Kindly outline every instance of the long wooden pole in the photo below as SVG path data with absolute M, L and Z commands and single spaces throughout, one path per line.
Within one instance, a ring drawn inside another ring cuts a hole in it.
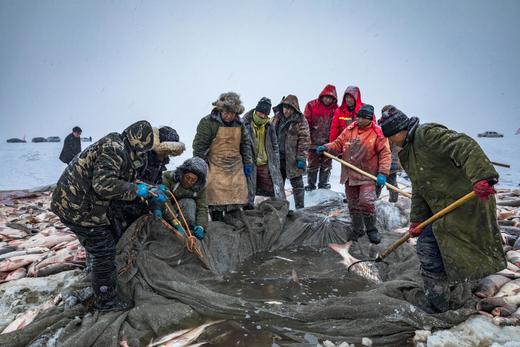
M 327 152 L 323 152 L 323 156 L 324 155 L 336 161 L 337 161 L 343 165 L 375 181 L 377 181 L 377 178 L 373 175 L 337 157 Z M 386 182 L 385 186 L 389 189 L 399 193 L 400 194 L 409 198 L 411 198 L 411 194 L 396 187 Z
M 418 225 L 417 228 L 424 229 L 428 225 L 439 219 L 462 205 L 476 197 L 476 193 L 472 191 L 454 202 Z M 392 244 L 387 249 L 377 256 L 376 261 L 381 261 L 394 251 L 411 237 L 409 233 L 407 232 L 399 239 Z

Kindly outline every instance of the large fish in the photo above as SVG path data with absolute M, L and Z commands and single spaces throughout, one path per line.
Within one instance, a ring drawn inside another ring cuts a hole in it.
M 76 239 L 75 235 L 71 233 L 57 233 L 52 235 L 46 236 L 41 234 L 37 234 L 22 243 L 19 247 L 26 249 L 26 248 L 41 247 L 51 248 L 63 242 L 68 242 L 72 241 Z
M 191 343 L 197 339 L 207 327 L 220 323 L 223 320 L 218 320 L 220 321 L 215 321 L 206 323 L 198 327 L 177 331 L 164 336 L 153 342 L 148 345 L 148 347 L 160 346 L 163 347 L 182 347 L 191 345 Z
M 520 294 L 520 279 L 514 279 L 516 280 L 509 281 L 502 286 L 496 294 L 495 297 L 498 297 L 513 296 L 517 294 Z
M 2 334 L 8 333 L 23 328 L 29 324 L 42 312 L 46 310 L 55 306 L 55 301 L 52 299 L 22 314 L 7 326 L 1 333 Z
M 480 280 L 479 284 L 477 288 L 474 293 L 477 297 L 481 298 L 485 298 L 493 296 L 498 292 L 503 285 L 511 281 L 511 279 L 507 277 L 501 275 L 493 274 L 495 275 L 490 275 Z
M 27 271 L 26 269 L 22 267 L 23 268 L 19 268 L 12 272 L 7 275 L 0 283 L 12 281 L 22 278 L 26 277 L 27 273 Z
M 379 272 L 377 268 L 373 262 L 361 262 L 352 266 L 350 270 L 364 278 L 372 282 L 377 283 L 381 283 L 382 281 Z M 347 268 L 351 265 L 359 260 L 352 256 L 349 252 L 352 245 L 352 241 L 348 241 L 347 243 L 343 244 L 334 244 L 336 243 L 329 244 L 329 247 L 338 253 L 343 257 L 343 261 L 341 261 Z
M 17 256 L 7 259 L 0 261 L 0 272 L 10 272 L 30 264 L 39 259 L 43 256 L 40 254 L 27 254 L 25 255 Z

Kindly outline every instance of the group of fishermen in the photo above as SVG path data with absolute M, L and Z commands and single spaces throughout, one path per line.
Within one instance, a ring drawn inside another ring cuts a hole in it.
M 305 190 L 328 189 L 332 163 L 325 151 L 337 156 L 377 178 L 376 182 L 347 167 L 342 167 L 341 182 L 344 186 L 355 239 L 367 234 L 371 243 L 378 244 L 382 238 L 377 229 L 374 203 L 382 187 L 388 182 L 395 183 L 397 171 L 402 167 L 410 178 L 413 186 L 409 234 L 418 238 L 417 247 L 426 298 L 424 309 L 430 312 L 443 312 L 454 307 L 450 297 L 454 283 L 479 279 L 488 274 L 502 270 L 506 264 L 500 241 L 496 217 L 493 185 L 498 182 L 498 174 L 478 144 L 468 136 L 435 123 L 421 124 L 417 118 L 409 117 L 392 105 L 384 106 L 380 120 L 376 122 L 374 107 L 362 102 L 359 88 L 351 86 L 346 89 L 339 108 L 335 86 L 327 85 L 315 100 L 309 101 L 302 114 L 296 95 L 287 95 L 273 108 L 269 98 L 261 98 L 255 108 L 240 116 L 245 110 L 238 94 L 231 92 L 221 94 L 210 114 L 200 120 L 192 146 L 194 157 L 187 160 L 174 171 L 167 171 L 168 156 L 179 156 L 185 149 L 176 131 L 169 127 L 154 128 L 147 120 L 134 123 L 121 133 L 110 133 L 74 157 L 61 176 L 53 193 L 51 208 L 76 235 L 92 259 L 92 280 L 97 310 L 104 311 L 128 309 L 134 304 L 116 289 L 115 246 L 125 229 L 141 215 L 150 213 L 167 221 L 183 235 L 189 230 L 200 240 L 204 238 L 210 215 L 212 221 L 225 221 L 245 209 L 253 209 L 256 195 L 286 200 L 284 185 L 286 180 L 290 181 L 296 209 L 304 207 Z M 469 202 L 442 219 L 421 230 L 419 224 L 472 189 L 480 199 Z M 177 214 L 182 214 L 188 225 L 182 227 Z M 397 194 L 391 192 L 390 201 L 397 202 Z M 304 187 L 303 176 L 306 171 L 308 184 Z

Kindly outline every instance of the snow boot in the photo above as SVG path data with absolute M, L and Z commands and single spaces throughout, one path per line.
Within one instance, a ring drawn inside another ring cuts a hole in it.
M 304 188 L 293 188 L 293 194 L 295 203 L 295 207 L 296 209 L 300 209 L 304 208 L 304 204 L 305 190 Z
M 364 233 L 363 216 L 359 213 L 350 213 L 352 229 L 353 230 L 353 234 L 351 239 L 352 241 L 356 241 L 364 235 Z
M 374 244 L 379 244 L 381 241 L 381 236 L 378 230 L 375 225 L 376 219 L 375 215 L 373 214 L 364 214 L 363 217 L 364 225 L 365 223 L 366 232 L 370 242 Z
M 318 188 L 323 189 L 330 189 L 331 187 L 331 185 L 329 183 L 328 184 L 331 173 L 331 171 L 329 170 L 325 170 L 321 169 L 319 175 L 319 181 Z
M 100 280 L 98 279 L 93 282 L 93 286 L 95 298 L 95 303 L 94 305 L 96 309 L 101 312 L 118 311 L 122 311 L 130 309 L 134 306 L 133 300 L 128 298 L 122 293 L 117 290 L 117 286 L 116 281 L 115 274 L 112 274 L 109 279 L 105 280 Z
M 213 221 L 223 221 L 224 217 L 223 211 L 211 211 L 210 213 L 212 222 Z
M 448 311 L 450 307 L 449 303 L 450 299 L 450 287 L 445 273 L 434 273 L 422 270 L 421 275 L 423 280 L 425 296 L 427 301 L 425 304 L 420 306 L 426 313 L 429 309 L 434 313 L 442 313 Z
M 318 171 L 308 171 L 307 176 L 308 185 L 304 187 L 306 191 L 311 191 L 316 189 L 316 184 L 318 173 Z

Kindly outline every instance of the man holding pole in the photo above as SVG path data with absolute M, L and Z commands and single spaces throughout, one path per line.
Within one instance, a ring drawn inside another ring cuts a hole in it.
M 427 304 L 421 307 L 426 311 L 432 313 L 444 312 L 461 304 L 459 300 L 450 289 L 450 285 L 479 279 L 490 274 L 497 272 L 507 267 L 496 219 L 496 210 L 493 185 L 498 182 L 498 174 L 489 160 L 477 143 L 467 135 L 450 130 L 441 125 L 432 123 L 420 124 L 418 118 L 414 117 L 409 118 L 394 106 L 389 105 L 384 107 L 380 124 L 385 137 L 389 138 L 390 142 L 400 148 L 399 157 L 402 166 L 411 180 L 413 189 L 409 232 L 412 237 L 418 237 L 417 247 Z M 472 199 L 459 207 L 449 214 L 422 229 L 417 228 L 419 224 L 466 194 L 472 190 L 479 199 Z
M 377 176 L 377 184 L 381 186 L 385 185 L 390 166 L 392 160 L 388 142 L 381 130 L 373 121 L 374 117 L 374 107 L 365 103 L 358 112 L 356 121 L 351 124 L 332 142 L 316 148 L 316 153 L 321 154 L 325 151 L 335 154 L 342 154 L 342 159 L 371 175 Z M 370 242 L 376 244 L 380 243 L 381 238 L 376 226 L 375 203 L 376 197 L 375 186 L 371 178 L 346 166 L 342 166 L 341 183 L 345 183 L 345 191 L 353 228 L 355 235 L 355 239 L 362 236 L 364 226 Z

